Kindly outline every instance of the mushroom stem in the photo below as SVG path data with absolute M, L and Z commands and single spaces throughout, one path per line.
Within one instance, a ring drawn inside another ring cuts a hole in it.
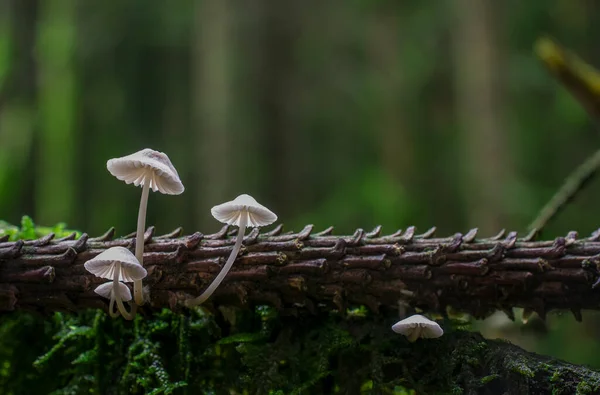
M 409 336 L 407 336 L 409 342 L 414 342 L 420 337 L 421 331 L 421 327 L 417 325 Z
M 109 306 L 109 315 L 113 318 L 117 318 L 120 314 L 121 313 L 117 310 L 114 310 L 115 302 L 115 295 L 114 290 L 115 289 L 111 290 L 111 296 Z
M 149 197 L 150 181 L 145 181 L 143 186 L 138 215 L 136 236 L 135 255 L 141 265 L 143 266 L 144 240 L 144 236 L 146 217 L 148 198 Z M 136 280 L 134 283 L 134 299 L 136 304 L 142 306 L 144 303 L 142 288 L 142 280 Z
M 119 311 L 124 318 L 128 320 L 133 320 L 135 314 L 128 313 L 122 301 L 120 293 L 118 292 L 119 282 L 119 274 L 121 270 L 121 263 L 117 261 L 115 265 L 113 277 L 113 286 L 112 295 L 114 295 L 117 305 Z
M 209 298 L 217 288 L 226 276 L 236 259 L 242 244 L 247 223 L 248 215 L 247 213 L 243 213 L 240 219 L 238 235 L 232 251 L 226 263 L 218 275 L 204 292 L 196 298 L 186 300 L 184 304 L 188 307 L 193 307 L 201 304 Z

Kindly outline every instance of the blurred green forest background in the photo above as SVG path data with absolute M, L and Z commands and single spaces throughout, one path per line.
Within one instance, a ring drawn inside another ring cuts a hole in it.
M 549 33 L 592 64 L 600 65 L 600 52 L 594 37 L 600 34 L 600 3 L 590 0 L 488 0 L 396 1 L 386 0 L 320 1 L 144 0 L 114 1 L 84 0 L 0 0 L 0 218 L 17 224 L 24 213 L 45 225 L 63 222 L 96 236 L 114 225 L 120 235 L 134 231 L 140 191 L 113 178 L 106 169 L 106 161 L 148 147 L 168 153 L 187 189 L 181 197 L 151 195 L 147 220 L 160 234 L 182 225 L 186 232 L 215 230 L 221 226 L 210 217 L 209 207 L 248 192 L 277 213 L 288 229 L 297 229 L 310 222 L 320 229 L 335 224 L 338 234 L 382 224 L 386 233 L 414 224 L 421 230 L 435 225 L 443 235 L 478 227 L 481 235 L 490 235 L 504 228 L 523 230 L 568 174 L 600 145 L 599 131 L 578 103 L 547 72 L 531 51 L 535 39 Z M 599 318 L 588 314 L 580 325 L 570 316 L 550 318 L 548 337 L 517 326 L 495 325 L 490 333 L 505 336 L 527 348 L 600 368 Z M 600 192 L 600 180 L 594 182 L 544 231 L 547 239 L 575 229 L 585 236 L 600 226 L 595 214 Z

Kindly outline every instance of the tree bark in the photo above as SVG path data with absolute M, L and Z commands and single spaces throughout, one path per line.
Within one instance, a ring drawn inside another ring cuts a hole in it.
M 379 227 L 368 233 L 359 228 L 352 236 L 333 236 L 330 229 L 314 234 L 311 224 L 298 233 L 282 233 L 282 226 L 260 235 L 257 228 L 245 237 L 243 250 L 230 273 L 210 301 L 217 305 L 238 305 L 269 304 L 283 310 L 307 309 L 312 312 L 334 309 L 344 311 L 348 306 L 363 305 L 376 312 L 398 308 L 399 302 L 426 310 L 444 312 L 447 305 L 482 319 L 500 308 L 512 317 L 512 307 L 522 307 L 534 310 L 542 317 L 551 309 L 570 309 L 577 319 L 581 319 L 580 309 L 600 309 L 600 292 L 593 288 L 599 278 L 600 232 L 578 241 L 576 231 L 554 240 L 533 242 L 512 232 L 485 239 L 475 239 L 477 230 L 444 238 L 433 237 L 435 228 L 416 236 L 413 227 L 382 237 Z M 31 309 L 45 312 L 78 310 L 91 307 L 106 308 L 107 303 L 93 292 L 94 287 L 108 280 L 97 278 L 84 269 L 83 263 L 109 247 L 122 246 L 134 250 L 134 235 L 114 239 L 114 229 L 99 238 L 89 238 L 85 233 L 77 240 L 73 237 L 54 240 L 51 235 L 35 240 L 10 242 L 0 240 L 0 310 Z M 149 308 L 181 308 L 184 299 L 198 295 L 212 280 L 230 252 L 235 232 L 226 227 L 216 234 L 204 235 L 199 232 L 180 237 L 181 228 L 167 235 L 153 237 L 153 227 L 147 230 L 144 260 L 148 273 L 145 283 L 150 294 Z

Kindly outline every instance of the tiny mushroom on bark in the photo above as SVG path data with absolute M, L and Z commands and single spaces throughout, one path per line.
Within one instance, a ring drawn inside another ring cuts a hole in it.
M 191 307 L 201 304 L 208 299 L 221 283 L 231 268 L 239 252 L 243 240 L 246 227 L 260 227 L 269 225 L 273 223 L 277 220 L 277 215 L 257 202 L 254 198 L 246 194 L 241 194 L 233 200 L 213 207 L 211 211 L 214 218 L 225 224 L 238 226 L 239 230 L 237 236 L 233 249 L 224 266 L 218 275 L 204 292 L 197 298 L 186 300 L 186 306 Z
M 123 247 L 113 247 L 106 250 L 84 264 L 85 269 L 98 277 L 105 278 L 113 280 L 113 289 L 120 289 L 119 284 L 120 281 L 129 282 L 140 281 L 147 275 L 147 271 L 140 265 L 136 257 L 127 249 Z M 118 309 L 125 319 L 131 320 L 135 317 L 135 311 L 131 314 L 127 312 L 123 304 L 122 292 L 112 292 L 111 297 L 111 306 L 113 302 L 113 297 L 116 302 Z
M 113 311 L 115 302 L 114 287 L 114 281 L 109 281 L 97 287 L 94 292 L 103 297 L 110 299 L 109 309 L 109 313 L 111 317 L 115 318 L 119 316 L 119 311 Z M 117 290 L 122 301 L 128 301 L 132 300 L 132 296 L 130 291 L 128 287 L 122 282 L 118 282 Z
M 108 160 L 107 169 L 112 175 L 128 184 L 132 183 L 136 186 L 143 186 L 138 216 L 136 236 L 136 244 L 135 256 L 143 267 L 144 233 L 148 198 L 150 187 L 155 192 L 159 191 L 164 194 L 178 195 L 184 192 L 184 187 L 175 168 L 166 154 L 148 148 L 126 156 Z M 134 296 L 136 305 L 140 305 L 144 303 L 141 280 L 134 282 Z
M 435 322 L 421 315 L 414 315 L 398 322 L 392 326 L 392 330 L 407 337 L 410 342 L 416 341 L 419 337 L 424 338 L 436 338 L 443 335 L 443 329 Z

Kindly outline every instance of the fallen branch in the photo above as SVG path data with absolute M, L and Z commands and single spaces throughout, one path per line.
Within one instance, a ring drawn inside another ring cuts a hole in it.
M 364 305 L 374 312 L 384 309 L 397 309 L 399 303 L 430 311 L 444 311 L 446 305 L 482 318 L 501 308 L 512 318 L 512 307 L 523 307 L 533 310 L 543 317 L 552 309 L 569 309 L 581 320 L 581 309 L 600 309 L 600 291 L 593 289 L 599 277 L 600 249 L 600 232 L 578 241 L 576 231 L 549 241 L 531 241 L 526 238 L 518 239 L 515 232 L 501 233 L 492 238 L 476 239 L 477 230 L 444 238 L 433 237 L 435 228 L 416 236 L 414 227 L 386 236 L 380 236 L 380 226 L 368 233 L 359 228 L 352 236 L 332 236 L 332 228 L 314 234 L 311 224 L 298 233 L 282 233 L 281 226 L 270 232 L 260 234 L 256 229 L 244 238 L 244 253 L 238 258 L 232 270 L 210 301 L 217 305 L 241 305 L 268 304 L 282 310 L 308 309 L 313 312 L 335 308 L 341 311 L 352 305 Z M 82 264 L 112 245 L 135 249 L 133 235 L 113 240 L 114 228 L 101 237 L 91 239 L 85 234 L 75 241 L 74 236 L 53 240 L 52 234 L 37 240 L 9 242 L 0 240 L 0 310 L 31 309 L 44 312 L 77 310 L 96 307 L 106 308 L 106 302 L 92 292 L 103 281 L 86 272 Z M 231 249 L 235 232 L 224 226 L 218 233 L 207 235 L 196 233 L 181 237 L 181 228 L 167 235 L 153 237 L 153 227 L 146 231 L 144 261 L 150 276 L 144 281 L 150 292 L 150 307 L 180 309 L 185 299 L 199 294 L 214 278 Z
M 535 232 L 539 233 L 553 217 L 554 217 L 573 200 L 577 193 L 582 190 L 586 183 L 592 179 L 597 174 L 600 169 L 600 149 L 588 158 L 567 177 L 561 187 L 543 208 L 528 228 L 531 232 Z

